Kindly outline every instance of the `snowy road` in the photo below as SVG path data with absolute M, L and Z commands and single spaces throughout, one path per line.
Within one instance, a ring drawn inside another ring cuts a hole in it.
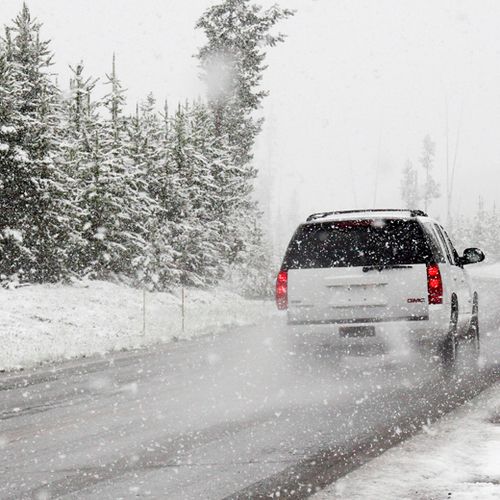
M 494 282 L 484 282 L 482 289 L 484 367 L 480 375 L 464 372 L 452 381 L 443 377 L 436 365 L 412 356 L 403 360 L 377 355 L 315 360 L 311 365 L 288 355 L 281 320 L 276 318 L 258 327 L 240 328 L 226 334 L 99 358 L 64 363 L 52 369 L 0 375 L 0 499 L 103 499 L 162 498 L 175 500 L 257 498 L 303 498 L 403 438 L 427 421 L 438 417 L 499 378 L 500 348 L 496 333 L 499 326 L 497 305 L 500 292 Z

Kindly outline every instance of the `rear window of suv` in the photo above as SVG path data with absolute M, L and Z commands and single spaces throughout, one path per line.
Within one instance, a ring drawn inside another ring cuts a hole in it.
M 432 254 L 427 239 L 419 223 L 415 220 L 391 219 L 381 220 L 358 220 L 327 222 L 303 224 L 297 230 L 288 247 L 283 264 L 283 269 L 371 266 L 398 265 L 428 263 L 432 261 Z

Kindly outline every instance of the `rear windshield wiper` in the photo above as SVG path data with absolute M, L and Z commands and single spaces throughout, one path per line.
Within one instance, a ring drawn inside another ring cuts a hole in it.
M 396 269 L 411 268 L 414 266 L 410 265 L 409 265 L 387 264 L 383 265 L 378 265 L 364 266 L 363 268 L 363 272 L 367 272 L 376 270 L 380 272 L 385 269 Z

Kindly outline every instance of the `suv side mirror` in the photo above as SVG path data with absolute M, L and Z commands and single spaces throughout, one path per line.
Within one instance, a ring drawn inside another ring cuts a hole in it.
M 476 248 L 468 248 L 464 250 L 463 258 L 462 256 L 461 259 L 461 264 L 463 265 L 477 263 L 481 262 L 485 259 L 485 255 L 484 254 L 480 249 Z

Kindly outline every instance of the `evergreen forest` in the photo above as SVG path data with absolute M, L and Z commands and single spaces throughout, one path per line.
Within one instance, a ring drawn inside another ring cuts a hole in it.
M 209 41 L 198 56 L 203 77 L 209 79 L 212 59 L 222 57 L 231 72 L 233 83 L 228 89 L 218 89 L 217 98 L 177 104 L 170 109 L 166 102 L 158 106 L 153 95 L 147 95 L 130 116 L 126 112 L 126 93 L 111 61 L 111 72 L 101 81 L 86 74 L 83 62 L 73 66 L 69 89 L 61 89 L 51 71 L 53 55 L 38 23 L 25 4 L 17 17 L 6 28 L 0 44 L 0 278 L 4 285 L 14 282 L 43 283 L 80 278 L 115 280 L 152 290 L 167 290 L 174 286 L 213 286 L 224 280 L 240 282 L 240 291 L 249 296 L 264 296 L 272 289 L 272 267 L 261 230 L 259 209 L 252 197 L 252 184 L 257 172 L 252 165 L 252 145 L 262 123 L 251 116 L 266 93 L 254 90 L 260 81 L 265 54 L 260 47 L 282 41 L 284 35 L 270 36 L 268 30 L 280 19 L 293 13 L 274 7 L 266 12 L 244 0 L 228 0 L 206 12 L 195 28 L 204 29 Z M 95 101 L 92 94 L 97 84 L 106 86 L 106 96 Z M 223 25 L 229 18 L 232 26 Z

